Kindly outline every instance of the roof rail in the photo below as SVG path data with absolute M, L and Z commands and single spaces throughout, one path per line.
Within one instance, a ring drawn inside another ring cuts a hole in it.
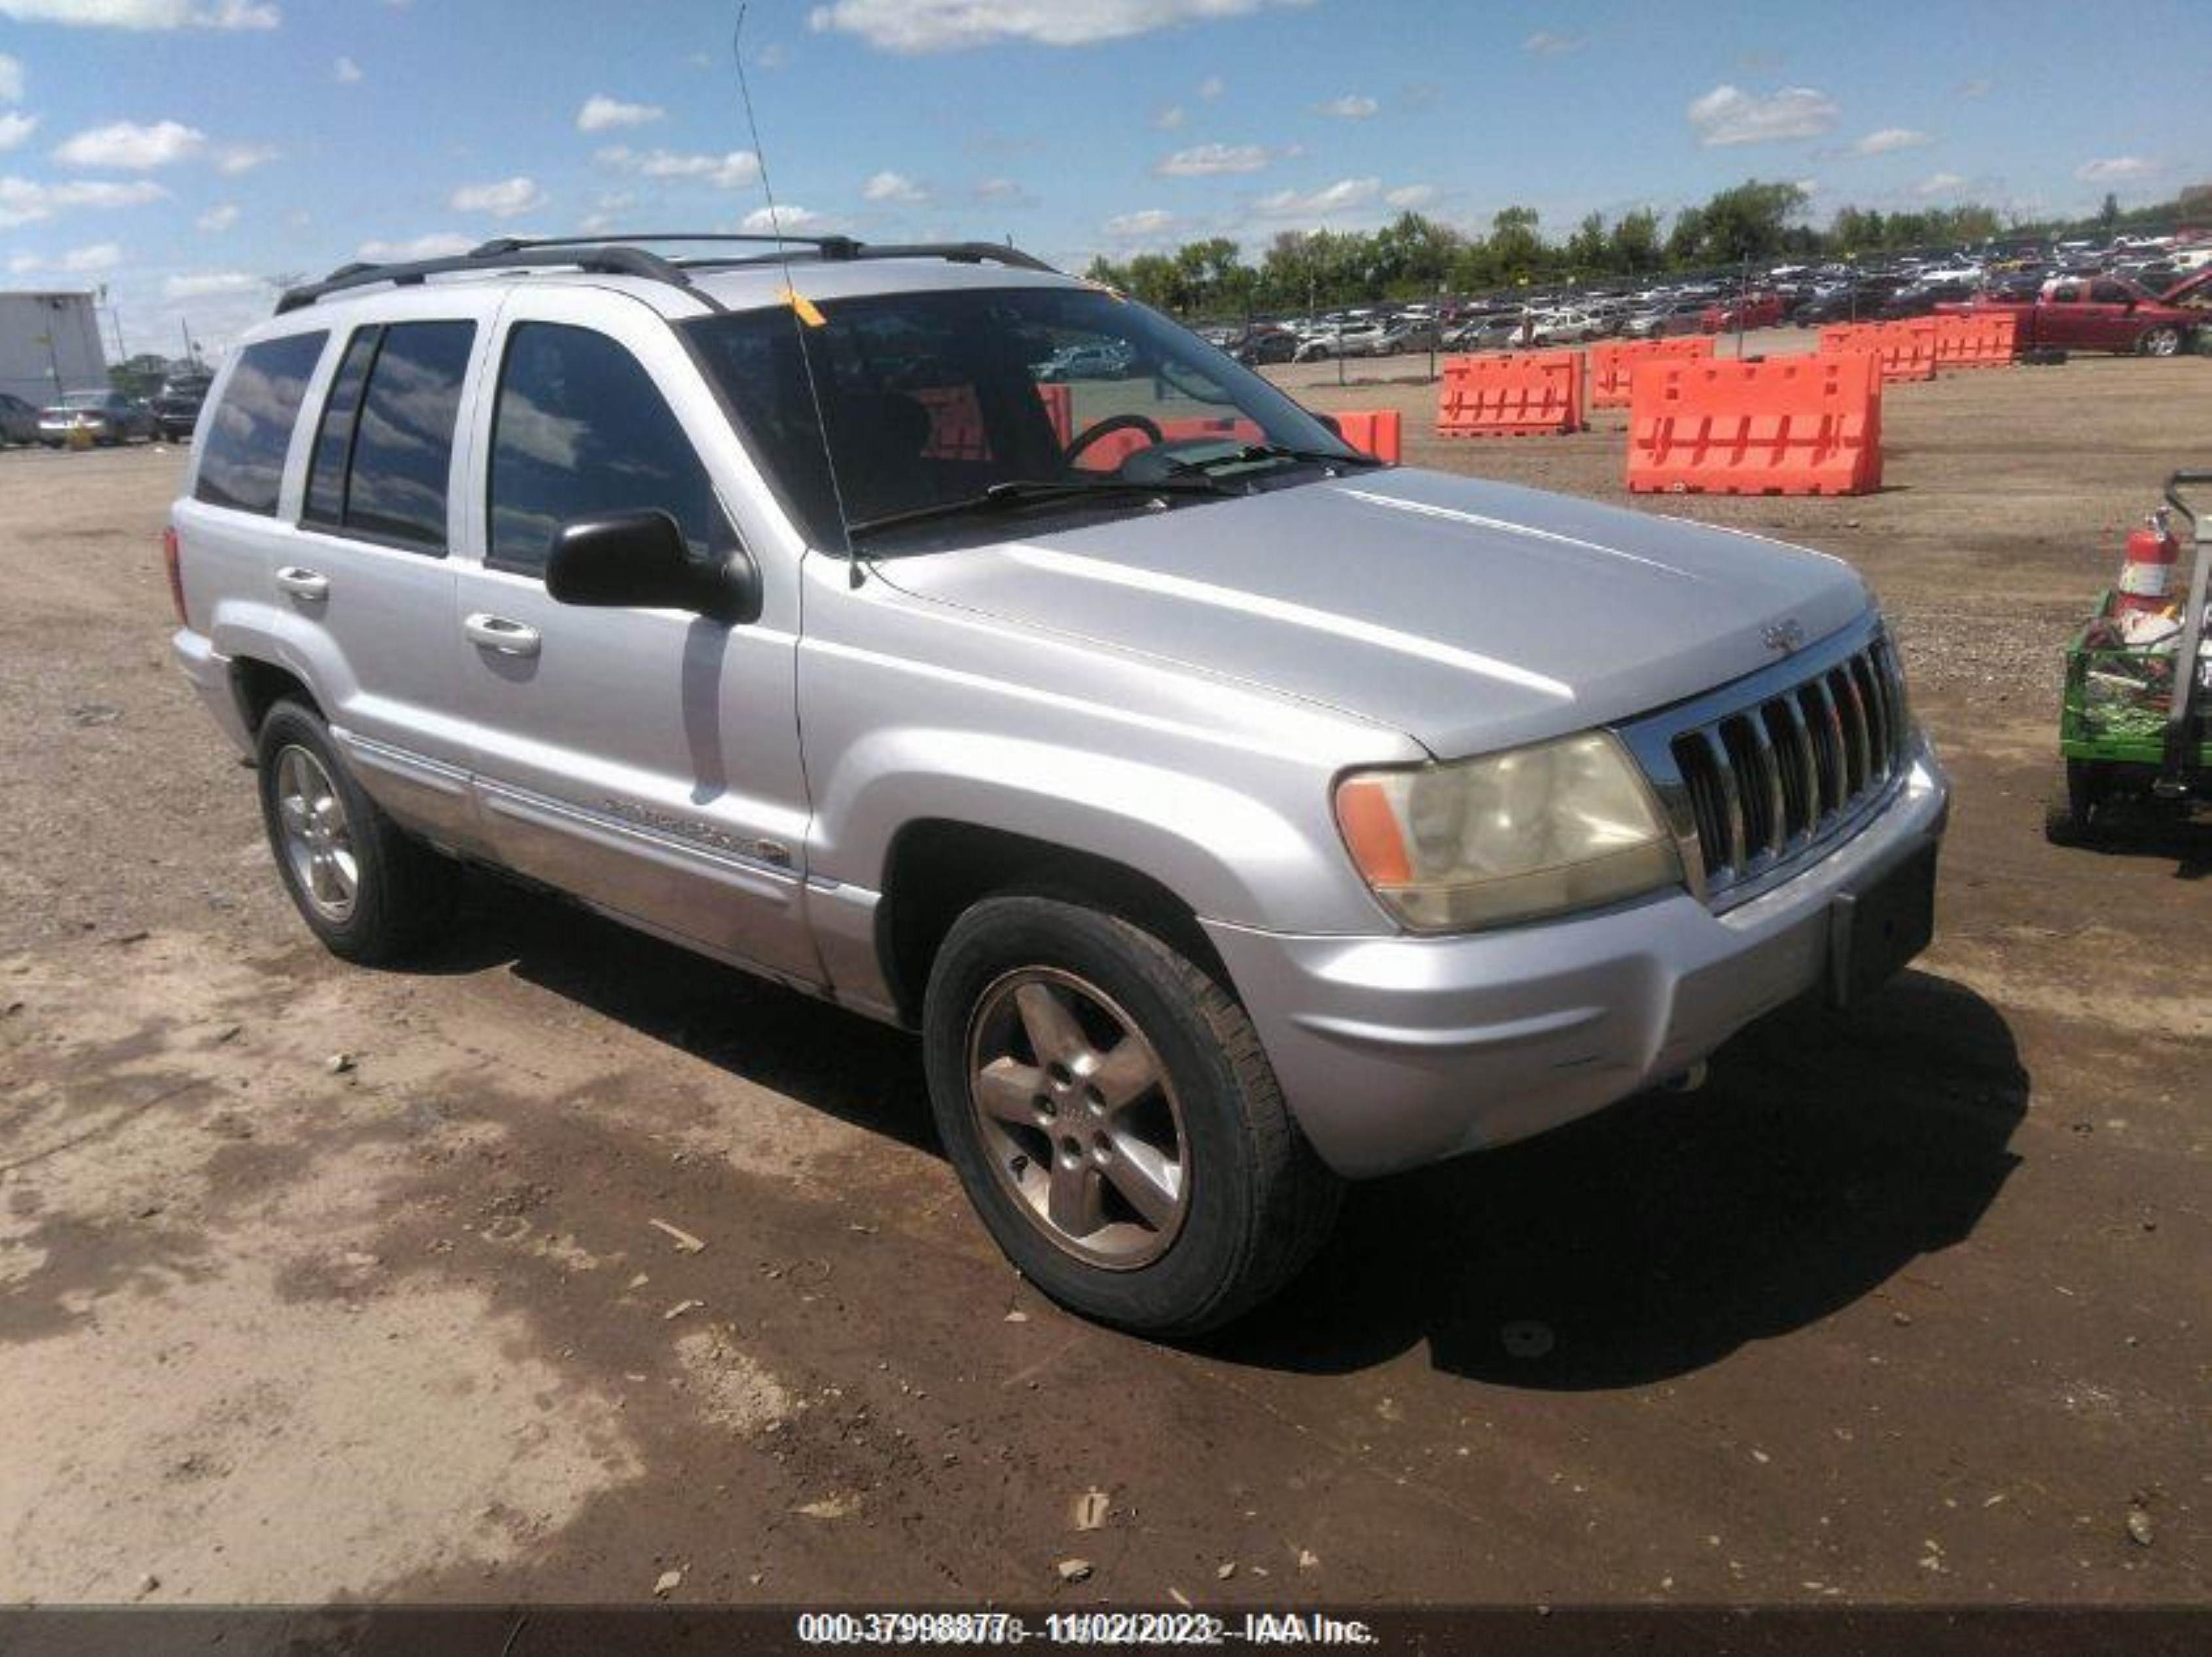
M 842 235 L 803 236 L 721 233 L 667 232 L 560 238 L 497 238 L 462 254 L 385 264 L 349 263 L 336 269 L 322 281 L 288 289 L 276 306 L 279 315 L 314 304 L 328 295 L 379 284 L 417 285 L 432 276 L 526 268 L 562 268 L 643 277 L 684 289 L 716 312 L 727 308 L 696 287 L 689 271 L 717 264 L 764 263 L 788 254 L 758 254 L 745 259 L 671 260 L 635 245 L 646 242 L 732 243 L 799 246 L 810 257 L 824 261 L 934 258 L 966 264 L 994 263 L 1041 272 L 1052 272 L 1054 267 L 1017 248 L 986 242 L 869 245 Z
M 617 246 L 536 246 L 492 242 L 465 254 L 386 264 L 349 264 L 338 268 L 322 282 L 290 288 L 280 296 L 276 310 L 278 316 L 312 305 L 333 294 L 383 283 L 417 285 L 431 276 L 517 268 L 564 267 L 591 272 L 628 275 L 659 281 L 691 292 L 702 302 L 716 311 L 726 309 L 710 296 L 698 292 L 681 266 L 639 248 Z

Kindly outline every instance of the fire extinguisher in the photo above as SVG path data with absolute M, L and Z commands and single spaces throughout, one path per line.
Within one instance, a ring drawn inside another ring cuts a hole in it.
M 2168 610 L 2173 602 L 2172 579 L 2179 560 L 2179 543 L 2169 527 L 2169 514 L 2163 508 L 2148 515 L 2143 524 L 2128 536 L 2115 606 L 2117 613 L 2154 613 Z

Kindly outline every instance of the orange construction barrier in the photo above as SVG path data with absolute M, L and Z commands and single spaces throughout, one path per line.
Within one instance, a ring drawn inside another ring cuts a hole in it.
M 1355 448 L 1395 464 L 1401 459 L 1401 416 L 1397 410 L 1344 411 L 1334 416 L 1342 439 Z
M 1620 341 L 1594 343 L 1588 351 L 1589 371 L 1589 404 L 1591 408 L 1627 407 L 1630 402 L 1632 373 L 1638 363 L 1662 360 L 1703 360 L 1713 357 L 1717 341 L 1711 336 L 1688 335 L 1648 340 Z
M 2018 316 L 2011 313 L 1943 314 L 1933 319 L 1936 365 L 1939 368 L 1972 368 L 2009 366 L 2015 355 Z
M 1874 352 L 1852 351 L 1748 361 L 1656 362 L 1642 366 L 1634 375 L 1626 471 L 1627 487 L 1633 492 L 1838 495 L 1868 493 L 1880 486 L 1881 373 Z
M 1572 350 L 1450 357 L 1444 361 L 1437 430 L 1443 436 L 1526 435 L 1575 432 L 1583 429 L 1581 353 Z
M 1818 350 L 1823 356 L 1854 351 L 1871 352 L 1880 359 L 1884 380 L 1926 380 L 1933 378 L 1936 368 L 1934 329 L 1923 320 L 1901 322 L 1844 325 L 1822 328 Z

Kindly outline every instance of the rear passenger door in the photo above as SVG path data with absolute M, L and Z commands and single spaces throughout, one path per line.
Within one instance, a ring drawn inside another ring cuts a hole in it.
M 822 977 L 800 904 L 808 805 L 799 754 L 794 686 L 798 584 L 757 547 L 765 601 L 759 620 L 738 624 L 675 610 L 565 606 L 546 593 L 543 573 L 555 533 L 565 522 L 649 507 L 670 513 L 697 556 L 721 558 L 743 543 L 731 503 L 750 496 L 736 437 L 670 325 L 641 304 L 551 287 L 511 298 L 477 411 L 482 459 L 471 556 L 460 565 L 453 627 L 463 642 L 462 698 L 472 724 L 478 807 L 497 855 L 508 865 L 668 937 L 811 984 Z
M 347 331 L 312 408 L 315 421 L 301 501 L 273 573 L 279 606 L 338 744 L 364 786 L 399 820 L 450 846 L 474 845 L 476 820 L 467 787 L 468 729 L 458 713 L 459 651 L 449 628 L 454 593 L 450 554 L 459 414 L 470 370 L 489 333 L 487 315 L 429 313 L 417 299 Z M 483 304 L 455 296 L 458 308 Z

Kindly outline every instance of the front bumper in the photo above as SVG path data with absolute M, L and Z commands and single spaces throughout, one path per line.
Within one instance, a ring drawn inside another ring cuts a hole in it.
M 1857 833 L 1795 877 L 1719 915 L 1682 891 L 1585 918 L 1457 938 L 1291 936 L 1209 922 L 1206 927 L 1255 1023 L 1292 1110 L 1322 1159 L 1346 1176 L 1370 1177 L 1523 1138 L 1590 1113 L 1688 1069 L 1751 1022 L 1824 983 L 1836 899 L 1861 892 L 1941 838 L 1948 816 L 1948 782 L 1924 736 L 1917 737 L 1904 786 Z

